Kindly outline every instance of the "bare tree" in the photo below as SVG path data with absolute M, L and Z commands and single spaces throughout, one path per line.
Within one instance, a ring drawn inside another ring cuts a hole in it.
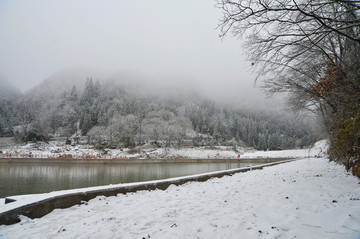
M 340 55 L 342 50 L 335 45 L 324 46 L 324 42 L 335 37 L 342 37 L 360 43 L 360 19 L 359 15 L 360 9 L 360 1 L 350 1 L 290 0 L 240 0 L 236 1 L 228 0 L 218 0 L 217 6 L 223 10 L 223 17 L 219 25 L 221 32 L 220 36 L 225 36 L 229 31 L 236 36 L 246 37 L 248 39 L 247 46 L 249 58 L 255 65 L 259 67 L 259 75 L 276 69 L 280 71 L 290 67 L 296 66 L 298 57 L 306 53 L 310 50 L 315 50 L 323 53 L 329 60 L 333 61 L 332 55 L 327 50 L 335 51 Z
M 351 167 L 360 174 L 360 150 L 358 136 L 360 132 L 359 127 L 348 127 L 357 124 L 356 118 L 360 115 L 360 73 L 359 69 L 360 61 L 360 1 L 344 0 L 244 0 L 217 0 L 217 6 L 223 10 L 223 16 L 219 25 L 222 38 L 230 32 L 236 36 L 245 38 L 248 56 L 258 73 L 258 78 L 265 79 L 265 87 L 270 93 L 283 92 L 288 92 L 289 100 L 294 109 L 307 109 L 320 113 L 325 124 L 337 156 L 350 168 Z M 357 157 L 357 163 L 352 166 L 348 163 L 353 156 Z
M 266 78 L 266 88 L 271 92 L 290 92 L 296 96 L 303 96 L 292 98 L 296 108 L 303 107 L 310 109 L 319 108 L 325 113 L 323 105 L 327 105 L 331 110 L 336 111 L 336 106 L 325 94 L 314 96 L 314 88 L 320 84 L 324 86 L 324 82 L 320 82 L 331 68 L 335 67 L 340 75 L 352 74 L 348 71 L 354 63 L 349 55 L 359 50 L 360 38 L 360 1 L 356 1 L 282 0 L 240 0 L 236 1 L 226 0 L 218 0 L 217 6 L 223 10 L 224 16 L 220 23 L 221 36 L 225 36 L 230 30 L 234 35 L 248 38 L 246 44 L 249 59 L 258 71 L 258 77 Z

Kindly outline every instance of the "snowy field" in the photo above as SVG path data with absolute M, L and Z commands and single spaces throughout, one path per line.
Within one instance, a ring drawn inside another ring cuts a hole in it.
M 240 152 L 235 152 L 232 147 L 219 146 L 215 148 L 211 149 L 205 147 L 185 148 L 178 149 L 174 148 L 149 148 L 133 152 L 129 149 L 125 149 L 121 150 L 117 149 L 112 149 L 107 151 L 107 155 L 102 155 L 103 151 L 94 150 L 91 145 L 81 145 L 71 146 L 59 141 L 51 141 L 48 143 L 31 143 L 21 146 L 17 146 L 1 149 L 4 155 L 10 156 L 16 158 L 28 157 L 39 158 L 60 158 L 64 155 L 70 155 L 74 158 L 81 158 L 101 156 L 108 158 L 131 159 L 216 159 L 236 159 L 239 154 L 241 158 L 287 158 L 310 157 L 322 157 L 327 155 L 327 145 L 328 143 L 325 139 L 316 143 L 312 148 L 308 149 L 269 151 L 257 151 L 250 149 L 240 149 Z
M 216 178 L 202 183 L 194 182 L 179 186 L 172 186 L 164 191 L 143 191 L 110 197 L 97 197 L 86 204 L 74 206 L 67 209 L 57 209 L 42 218 L 32 220 L 23 216 L 20 223 L 9 226 L 0 226 L 0 238 L 104 238 L 256 238 L 337 238 L 341 239 L 360 238 L 360 187 L 359 180 L 345 171 L 344 167 L 322 158 L 308 158 L 292 162 L 220 178 Z
M 241 158 L 295 158 L 316 157 L 327 157 L 328 153 L 329 143 L 327 140 L 322 140 L 315 143 L 312 148 L 308 149 L 287 150 L 269 151 L 262 151 L 244 152 L 241 156 Z

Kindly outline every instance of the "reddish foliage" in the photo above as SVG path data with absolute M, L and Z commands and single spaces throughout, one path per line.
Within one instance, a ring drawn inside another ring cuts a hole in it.
M 324 76 L 320 78 L 318 83 L 310 89 L 310 98 L 316 97 L 317 98 L 323 98 L 327 96 L 330 92 L 336 88 L 336 86 L 342 78 L 341 74 L 336 66 L 333 66 L 326 69 Z

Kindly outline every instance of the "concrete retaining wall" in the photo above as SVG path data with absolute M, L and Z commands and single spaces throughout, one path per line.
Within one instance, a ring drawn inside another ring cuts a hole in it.
M 20 222 L 19 215 L 23 215 L 33 219 L 34 218 L 39 218 L 49 213 L 55 209 L 67 208 L 79 204 L 83 201 L 88 201 L 98 196 L 115 196 L 118 194 L 125 194 L 130 192 L 134 192 L 142 190 L 153 190 L 158 189 L 163 190 L 167 189 L 171 185 L 181 185 L 188 182 L 194 181 L 203 182 L 211 178 L 218 177 L 222 177 L 226 175 L 254 170 L 291 161 L 294 160 L 286 160 L 257 166 L 251 168 L 249 167 L 222 171 L 204 174 L 164 180 L 146 182 L 133 185 L 120 185 L 117 187 L 108 188 L 99 190 L 91 190 L 83 192 L 73 193 L 68 193 L 64 192 L 64 194 L 58 196 L 46 198 L 46 199 L 25 205 L 0 213 L 0 225 L 8 225 Z

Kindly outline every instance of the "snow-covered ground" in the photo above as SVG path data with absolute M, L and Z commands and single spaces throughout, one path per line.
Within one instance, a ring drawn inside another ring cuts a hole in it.
M 86 204 L 74 206 L 67 209 L 57 209 L 42 218 L 32 220 L 23 216 L 20 223 L 9 226 L 0 226 L 0 238 L 138 238 L 275 238 L 340 238 L 360 238 L 360 188 L 359 179 L 352 176 L 346 172 L 343 166 L 330 162 L 324 158 L 307 158 L 258 170 L 241 173 L 221 178 L 215 178 L 203 183 L 193 182 L 180 186 L 170 186 L 166 191 L 143 191 L 110 197 L 97 197 Z
M 323 140 L 316 143 L 313 148 L 309 149 L 288 150 L 270 151 L 256 151 L 248 149 L 240 149 L 241 153 L 236 152 L 230 147 L 221 147 L 210 149 L 205 147 L 187 148 L 183 148 L 179 149 L 171 148 L 166 149 L 162 148 L 150 148 L 139 150 L 136 153 L 129 149 L 120 150 L 116 149 L 107 150 L 107 155 L 101 155 L 104 152 L 93 149 L 90 145 L 81 145 L 73 146 L 67 145 L 63 142 L 56 141 L 52 141 L 47 144 L 46 143 L 30 144 L 3 149 L 2 150 L 4 154 L 11 155 L 11 157 L 23 157 L 46 158 L 57 158 L 70 155 L 74 158 L 81 158 L 101 156 L 109 158 L 132 159 L 130 158 L 146 159 L 150 158 L 155 159 L 172 159 L 176 158 L 187 159 L 236 159 L 239 153 L 241 158 L 282 158 L 315 157 L 322 157 L 327 155 L 326 145 L 328 144 L 326 140 Z
M 217 158 L 237 158 L 237 155 L 240 154 L 240 158 L 293 158 L 316 157 L 327 157 L 328 141 L 326 140 L 322 140 L 316 143 L 315 143 L 313 147 L 309 149 L 286 150 L 270 151 L 263 151 L 247 150 L 243 149 L 241 153 L 236 153 L 230 148 L 211 149 L 201 148 L 167 149 L 166 151 L 163 149 L 158 149 L 148 153 L 151 157 L 156 158 L 162 157 L 175 158 L 187 158 L 204 159 L 208 158 L 212 159 Z
M 329 143 L 327 140 L 323 140 L 316 142 L 312 148 L 308 149 L 289 150 L 267 151 L 260 151 L 246 152 L 241 155 L 241 158 L 294 158 L 315 157 L 327 157 L 328 153 Z

